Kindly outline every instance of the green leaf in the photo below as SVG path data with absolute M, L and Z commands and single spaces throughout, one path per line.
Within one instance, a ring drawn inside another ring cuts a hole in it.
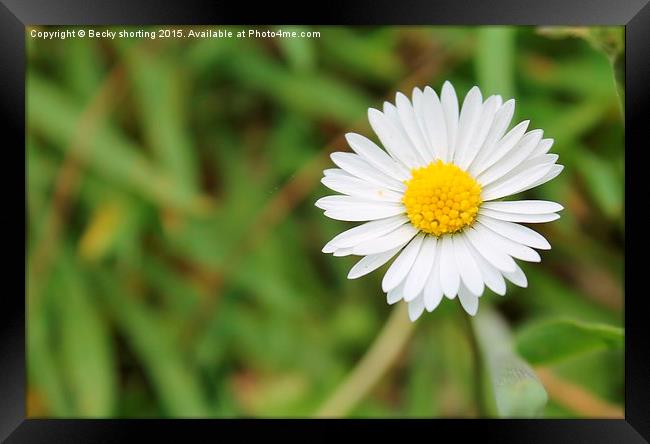
M 579 139 L 602 123 L 611 108 L 612 102 L 596 97 L 592 99 L 583 101 L 577 104 L 560 108 L 550 103 L 550 107 L 544 110 L 545 102 L 531 100 L 521 105 L 520 110 L 521 115 L 531 116 L 536 124 L 544 128 L 545 133 L 557 141 L 553 146 L 552 151 L 559 154 L 563 164 L 572 165 L 579 162 L 580 158 L 573 147 Z M 540 110 L 549 111 L 543 116 Z
M 589 323 L 566 319 L 544 321 L 526 328 L 517 335 L 517 349 L 522 356 L 532 363 L 537 364 L 550 364 L 585 352 L 603 349 L 615 349 L 622 348 L 624 344 L 624 330 L 607 324 Z
M 112 182 L 159 204 L 188 212 L 203 214 L 211 209 L 213 203 L 203 196 L 189 193 L 184 189 L 178 186 L 170 177 L 155 169 L 141 153 L 141 149 L 133 143 L 119 130 L 105 121 L 98 122 L 95 129 L 82 121 L 83 109 L 79 104 L 50 82 L 31 74 L 27 81 L 27 118 L 30 130 L 34 130 L 44 136 L 58 148 L 67 154 L 78 142 L 75 138 L 80 132 L 81 128 L 92 136 L 84 140 L 83 149 L 77 148 L 75 154 L 95 172 Z
M 33 137 L 29 137 L 26 144 L 25 161 L 26 182 L 27 190 L 26 196 L 27 204 L 27 212 L 29 223 L 28 229 L 29 229 L 28 237 L 33 236 L 28 246 L 31 249 L 37 242 L 33 241 L 40 239 L 41 234 L 46 221 L 45 215 L 48 207 L 48 194 L 54 180 L 57 170 L 57 166 L 56 161 L 42 154 L 42 147 L 36 143 Z
M 524 56 L 518 66 L 522 75 L 522 83 L 529 88 L 541 89 L 545 93 L 539 95 L 546 100 L 552 100 L 553 94 L 560 92 L 569 96 L 590 100 L 601 98 L 609 101 L 614 99 L 614 92 L 611 87 L 611 68 L 609 63 L 599 54 L 590 53 L 584 56 L 575 56 L 568 59 L 555 60 L 542 56 L 537 53 L 531 53 Z M 553 109 L 557 111 L 557 104 L 553 102 Z M 589 72 L 590 76 L 585 76 L 585 72 Z
M 618 26 L 609 27 L 597 26 L 585 27 L 556 26 L 552 27 L 542 27 L 538 28 L 538 32 L 543 35 L 552 38 L 563 38 L 570 37 L 583 39 L 596 49 L 604 53 L 608 58 L 613 59 L 622 53 L 624 49 L 624 26 Z
M 543 27 L 539 28 L 539 33 L 551 38 L 562 38 L 569 37 L 580 38 L 586 41 L 595 49 L 603 53 L 610 62 L 617 94 L 619 98 L 621 114 L 624 118 L 625 98 L 625 28 L 622 26 L 613 26 L 609 27 L 597 26 L 590 27 Z
M 542 316 L 551 317 L 564 316 L 591 322 L 617 323 L 622 321 L 620 314 L 611 311 L 589 299 L 583 292 L 569 285 L 549 271 L 539 267 L 527 267 L 526 272 L 530 286 L 523 292 L 519 302 L 534 313 Z M 592 257 L 597 257 L 598 253 L 583 243 L 579 243 L 575 237 L 575 232 L 572 232 L 571 246 L 580 251 L 588 251 Z M 579 255 L 570 256 L 571 260 L 581 260 Z
M 62 370 L 58 364 L 56 353 L 52 346 L 52 322 L 47 313 L 49 307 L 53 302 L 52 294 L 45 293 L 36 297 L 32 289 L 35 287 L 33 274 L 29 273 L 27 312 L 28 319 L 26 341 L 28 359 L 27 364 L 28 386 L 30 392 L 36 392 L 44 403 L 47 416 L 73 416 L 73 409 L 64 387 Z M 44 413 L 39 409 L 34 410 L 28 398 L 27 415 L 31 417 Z
M 143 48 L 130 48 L 122 51 L 130 79 L 133 85 L 139 120 L 142 126 L 147 145 L 151 148 L 160 166 L 177 184 L 189 193 L 196 191 L 198 174 L 195 149 L 187 127 L 186 92 L 188 82 L 183 75 L 183 71 L 174 65 L 174 61 L 169 57 L 148 51 Z
M 612 62 L 612 68 L 614 72 L 614 78 L 616 86 L 616 90 L 620 101 L 620 106 L 621 114 L 623 118 L 622 120 L 623 126 L 625 123 L 625 79 L 625 54 L 623 51 L 620 55 L 615 58 Z
M 328 119 L 343 125 L 348 126 L 362 119 L 372 101 L 368 96 L 357 88 L 339 81 L 332 76 L 318 72 L 293 72 L 274 59 L 270 57 L 253 45 L 240 41 L 236 48 L 231 48 L 226 45 L 203 44 L 188 54 L 189 63 L 196 63 L 195 68 L 215 70 L 220 74 L 226 76 L 243 91 L 250 90 L 267 97 L 270 101 L 283 106 L 292 111 L 317 119 Z
M 95 93 L 101 82 L 104 72 L 104 66 L 102 62 L 101 54 L 97 49 L 95 41 L 86 39 L 70 39 L 66 46 L 66 51 L 63 52 L 64 62 L 60 64 L 64 79 L 74 93 L 81 99 L 88 99 Z
M 542 414 L 548 398 L 547 393 L 530 366 L 514 353 L 510 332 L 505 322 L 494 310 L 484 305 L 473 320 L 473 325 L 478 344 L 490 384 L 486 391 L 492 394 L 497 417 L 536 417 Z
M 380 84 L 395 84 L 404 74 L 404 64 L 394 49 L 397 44 L 396 31 L 391 29 L 384 33 L 376 32 L 367 35 L 361 34 L 356 30 L 336 27 L 334 28 L 326 28 L 327 38 L 322 38 L 317 42 L 322 48 L 324 62 L 334 67 L 335 70 L 343 70 L 355 77 L 365 81 Z
M 126 337 L 129 344 L 138 357 L 149 377 L 166 415 L 173 417 L 204 417 L 210 415 L 210 410 L 201 390 L 198 376 L 180 351 L 181 349 L 177 339 L 164 324 L 158 316 L 127 289 L 117 285 L 112 274 L 98 274 L 99 282 L 103 289 L 102 296 L 112 312 L 121 330 Z
M 587 185 L 587 189 L 594 201 L 607 216 L 613 220 L 615 220 L 622 217 L 623 210 L 624 190 L 624 181 L 622 176 L 617 172 L 617 165 L 612 163 L 610 159 L 603 158 L 596 155 L 586 149 L 581 149 L 580 161 L 575 164 Z
M 298 72 L 306 72 L 313 71 L 316 66 L 316 55 L 313 39 L 299 37 L 297 38 L 282 38 L 277 40 L 278 47 L 283 54 L 291 68 Z M 310 32 L 310 28 L 296 26 L 286 27 L 286 31 L 293 32 Z
M 61 350 L 67 385 L 70 389 L 74 403 L 74 416 L 83 417 L 110 417 L 114 412 L 117 376 L 113 353 L 113 347 L 105 317 L 100 314 L 99 307 L 85 286 L 80 272 L 70 261 L 70 255 L 66 254 L 59 257 L 57 261 L 58 266 L 59 290 L 55 298 L 60 329 Z

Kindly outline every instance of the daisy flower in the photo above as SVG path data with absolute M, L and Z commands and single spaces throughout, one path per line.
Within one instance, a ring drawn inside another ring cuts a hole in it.
M 330 157 L 339 168 L 325 170 L 322 184 L 341 194 L 323 197 L 315 203 L 330 218 L 364 223 L 339 234 L 324 246 L 323 252 L 339 256 L 355 255 L 363 257 L 349 270 L 348 279 L 355 279 L 369 273 L 395 258 L 383 277 L 382 286 L 390 305 L 402 300 L 408 303 L 409 318 L 414 321 L 426 310 L 432 312 L 445 296 L 450 299 L 458 298 L 465 311 L 473 316 L 478 311 L 478 301 L 486 287 L 500 295 L 506 294 L 506 279 L 519 287 L 527 287 L 526 276 L 514 259 L 532 262 L 541 261 L 537 250 L 551 249 L 544 236 L 519 223 L 542 223 L 557 219 L 562 206 L 554 202 L 538 200 L 501 200 L 554 179 L 564 167 L 556 164 L 558 154 L 548 154 L 554 139 L 543 139 L 543 130 L 528 130 L 529 120 L 523 121 L 508 131 L 515 108 L 514 100 L 503 101 L 497 94 L 484 100 L 478 86 L 469 91 L 460 108 L 453 85 L 445 81 L 439 98 L 432 88 L 414 89 L 411 98 L 397 92 L 395 104 L 384 102 L 383 111 L 368 109 L 368 120 L 384 149 L 362 135 L 350 133 L 345 136 L 353 152 L 335 152 Z

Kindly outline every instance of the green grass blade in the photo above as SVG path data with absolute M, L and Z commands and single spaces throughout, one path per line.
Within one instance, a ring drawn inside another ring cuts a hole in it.
M 60 67 L 63 72 L 64 79 L 69 88 L 75 92 L 78 98 L 87 100 L 94 94 L 101 82 L 105 69 L 101 55 L 96 46 L 97 42 L 85 39 L 70 39 L 63 55 L 65 60 Z
M 67 383 L 74 402 L 74 417 L 111 417 L 114 412 L 115 403 L 117 371 L 113 355 L 113 347 L 105 317 L 100 313 L 98 305 L 85 286 L 78 268 L 69 261 L 70 257 L 66 255 L 58 259 L 60 286 L 53 301 L 56 305 L 56 309 L 61 337 L 61 350 Z
M 195 63 L 197 68 L 216 70 L 220 75 L 227 76 L 242 89 L 257 92 L 272 102 L 312 118 L 331 120 L 348 127 L 363 118 L 368 108 L 374 103 L 366 94 L 354 87 L 338 80 L 332 76 L 318 72 L 309 73 L 293 72 L 264 53 L 255 46 L 240 42 L 236 49 L 225 45 L 208 42 L 197 47 L 188 54 L 189 62 Z
M 516 338 L 518 352 L 533 364 L 549 364 L 590 351 L 602 349 L 621 349 L 624 344 L 624 329 L 604 324 L 582 322 L 570 319 L 555 319 L 541 322 L 530 326 L 522 330 Z
M 375 32 L 369 36 L 361 36 L 357 33 L 349 29 L 336 27 L 324 30 L 327 34 L 327 38 L 320 39 L 318 43 L 322 46 L 323 59 L 335 68 L 344 70 L 352 75 L 365 81 L 380 84 L 392 84 L 398 82 L 404 75 L 405 71 L 403 62 L 393 50 L 397 43 L 394 30 L 386 30 L 389 32 Z
M 140 154 L 140 149 L 126 138 L 118 129 L 105 122 L 101 122 L 94 134 L 85 141 L 84 149 L 80 149 L 78 155 L 87 164 L 90 169 L 116 184 L 137 193 L 159 205 L 166 206 L 193 213 L 202 213 L 210 209 L 211 205 L 204 197 L 189 193 L 160 171 L 156 170 L 146 158 Z M 54 85 L 34 75 L 29 75 L 27 82 L 27 119 L 31 129 L 43 135 L 57 147 L 66 153 L 70 150 L 82 115 L 82 108 Z
M 134 296 L 123 288 L 116 285 L 111 274 L 101 274 L 98 279 L 103 289 L 102 295 L 129 344 L 140 360 L 151 381 L 166 416 L 173 417 L 210 417 L 210 411 L 200 387 L 198 376 L 188 364 L 180 350 L 177 340 L 165 326 L 159 317 Z
M 196 149 L 187 128 L 186 104 L 185 97 L 189 92 L 183 86 L 188 84 L 183 77 L 183 71 L 173 64 L 169 58 L 146 50 L 146 47 L 123 51 L 129 77 L 132 83 L 139 117 L 144 133 L 147 145 L 151 148 L 158 162 L 179 187 L 183 187 L 188 192 L 196 191 L 197 177 Z
M 38 405 L 32 405 L 33 396 L 28 397 L 27 412 L 28 417 L 51 416 L 64 417 L 73 415 L 71 403 L 64 389 L 62 372 L 50 343 L 51 333 L 53 327 L 47 314 L 48 301 L 43 298 L 34 298 L 32 292 L 28 292 L 29 298 L 27 305 L 28 317 L 26 341 L 27 353 L 27 369 L 29 393 L 37 395 Z
M 308 72 L 313 71 L 316 67 L 316 54 L 313 39 L 300 37 L 296 38 L 284 38 L 278 40 L 278 47 L 283 54 L 289 66 L 296 72 Z M 310 32 L 312 28 L 293 26 L 286 29 L 287 31 L 294 32 Z

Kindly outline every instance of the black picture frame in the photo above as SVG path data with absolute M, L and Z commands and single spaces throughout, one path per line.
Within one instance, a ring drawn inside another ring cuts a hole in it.
M 650 0 L 499 0 L 461 0 L 392 2 L 388 0 L 347 2 L 329 0 L 325 5 L 305 4 L 303 10 L 293 3 L 266 2 L 252 6 L 235 2 L 187 0 L 180 2 L 162 1 L 0 0 L 0 124 L 3 128 L 2 147 L 9 158 L 2 175 L 5 204 L 2 219 L 6 233 L 18 233 L 26 228 L 25 191 L 25 159 L 23 148 L 25 144 L 25 27 L 29 25 L 99 24 L 250 24 L 275 22 L 289 24 L 406 24 L 435 25 L 445 24 L 562 25 L 625 25 L 626 45 L 626 214 L 628 235 L 635 239 L 634 222 L 642 220 L 640 212 L 646 201 L 634 199 L 642 194 L 638 159 L 647 148 L 642 142 L 650 106 Z M 333 434 L 340 428 L 378 430 L 430 434 L 432 439 L 446 435 L 462 440 L 476 438 L 499 442 L 568 442 L 611 443 L 646 442 L 650 437 L 650 411 L 648 407 L 650 390 L 650 364 L 644 319 L 647 295 L 633 292 L 634 282 L 643 263 L 635 260 L 626 261 L 625 306 L 625 420 L 434 420 L 385 421 L 375 420 L 213 420 L 46 420 L 26 419 L 25 306 L 25 279 L 19 280 L 20 272 L 25 273 L 25 256 L 21 265 L 9 248 L 5 254 L 7 262 L 3 269 L 6 282 L 17 281 L 16 291 L 4 291 L 0 343 L 0 437 L 7 442 L 119 442 L 142 436 L 150 439 L 179 440 L 198 432 L 218 441 L 231 432 L 246 433 L 262 431 L 309 436 L 315 431 Z M 626 256 L 632 257 L 643 248 L 640 242 L 626 244 Z M 9 234 L 8 240 L 19 243 L 19 236 Z

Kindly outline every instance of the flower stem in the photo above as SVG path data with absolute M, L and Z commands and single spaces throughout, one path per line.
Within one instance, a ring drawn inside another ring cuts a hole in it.
M 407 303 L 400 303 L 393 311 L 375 341 L 353 370 L 316 413 L 316 417 L 324 417 L 331 418 L 344 416 L 358 404 L 371 390 L 392 365 L 408 341 L 414 329 L 415 324 L 408 319 Z
M 473 358 L 474 382 L 474 389 L 475 401 L 479 417 L 483 418 L 488 416 L 488 410 L 485 401 L 485 392 L 482 355 L 479 346 L 472 318 L 464 312 L 461 314 L 465 327 L 466 334 L 471 347 Z
M 519 418 L 538 417 L 543 413 L 548 397 L 546 391 L 532 369 L 516 352 L 509 327 L 505 319 L 493 308 L 485 304 L 479 312 L 471 321 L 477 346 L 477 350 L 481 358 L 480 362 L 482 377 L 482 407 L 485 411 L 484 416 L 497 416 L 503 418 Z

